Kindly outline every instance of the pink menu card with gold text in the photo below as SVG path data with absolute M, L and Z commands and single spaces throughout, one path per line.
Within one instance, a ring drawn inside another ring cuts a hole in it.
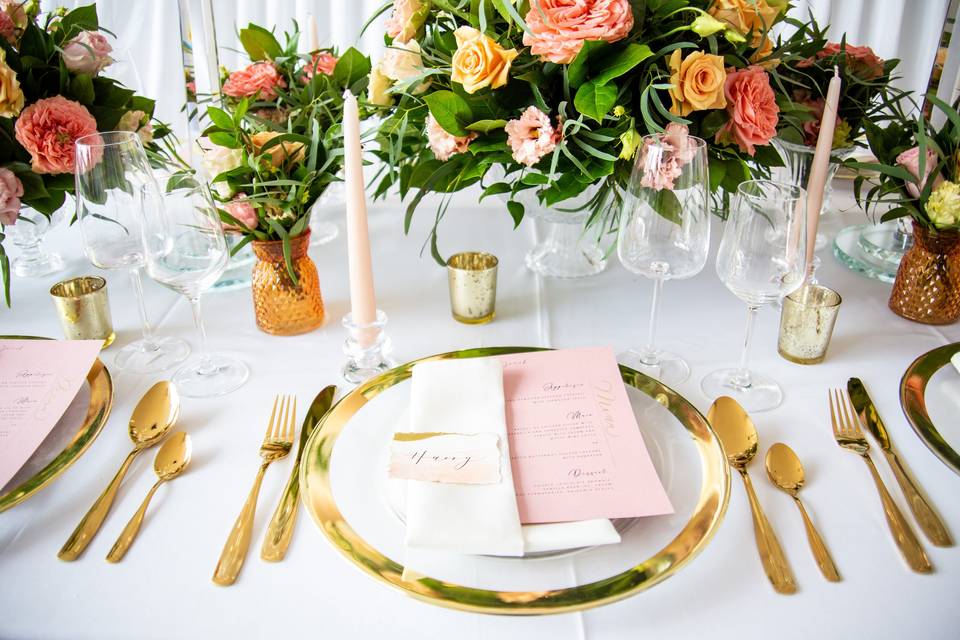
M 650 460 L 611 348 L 584 348 L 515 354 L 501 357 L 504 365 L 504 393 L 512 469 L 521 524 L 575 521 L 602 518 L 640 517 L 673 513 L 673 508 Z
M 30 340 L 0 339 L 0 487 L 4 486 L 29 458 L 56 424 L 78 392 L 100 352 L 103 340 Z

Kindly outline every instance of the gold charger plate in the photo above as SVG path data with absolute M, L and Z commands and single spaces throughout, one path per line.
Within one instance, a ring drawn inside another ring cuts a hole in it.
M 926 387 L 933 376 L 943 367 L 950 364 L 950 360 L 955 353 L 960 352 L 960 342 L 931 350 L 917 358 L 908 368 L 901 379 L 900 392 L 901 405 L 908 421 L 917 434 L 931 451 L 956 473 L 960 475 L 960 453 L 954 450 L 938 431 L 929 416 L 926 405 L 925 396 Z
M 352 417 L 376 396 L 411 377 L 414 365 L 425 361 L 494 356 L 542 350 L 528 347 L 497 347 L 457 351 L 424 358 L 399 366 L 359 386 L 339 401 L 319 424 L 307 443 L 300 478 L 306 508 L 323 533 L 340 553 L 374 579 L 422 601 L 458 610 L 489 614 L 528 615 L 561 613 L 584 610 L 625 599 L 653 586 L 673 575 L 701 551 L 712 538 L 724 515 L 729 497 L 730 472 L 718 439 L 707 421 L 689 401 L 654 379 L 621 365 L 620 370 L 624 383 L 639 390 L 664 407 L 682 426 L 690 437 L 699 457 L 702 478 L 692 515 L 672 540 L 646 560 L 616 575 L 573 587 L 535 591 L 505 591 L 470 587 L 420 574 L 387 557 L 356 532 L 343 516 L 334 497 L 330 480 L 331 460 L 338 438 L 348 426 Z
M 97 359 L 87 375 L 86 382 L 89 387 L 89 402 L 83 419 L 78 429 L 72 434 L 67 445 L 37 472 L 0 494 L 0 513 L 25 500 L 49 484 L 68 468 L 77 458 L 81 456 L 99 434 L 106 422 L 112 407 L 113 397 L 113 386 L 111 376 L 101 360 Z M 5 336 L 0 339 L 50 339 L 36 336 Z M 16 481 L 16 475 L 10 482 Z

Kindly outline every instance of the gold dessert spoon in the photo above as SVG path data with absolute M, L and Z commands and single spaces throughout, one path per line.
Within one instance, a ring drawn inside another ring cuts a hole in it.
M 765 462 L 767 473 L 772 483 L 793 498 L 802 516 L 811 550 L 822 573 L 827 580 L 833 582 L 839 582 L 841 578 L 830 554 L 825 544 L 811 520 L 798 494 L 805 481 L 804 469 L 798 456 L 789 446 L 783 443 L 774 443 L 767 452 Z
M 118 562 L 123 558 L 140 530 L 147 508 L 154 494 L 160 485 L 180 475 L 189 463 L 191 456 L 192 449 L 190 437 L 187 433 L 180 431 L 170 436 L 157 453 L 154 463 L 154 469 L 158 479 L 149 491 L 140 507 L 128 523 L 108 554 L 106 558 L 109 562 Z
M 78 525 L 59 552 L 58 557 L 65 561 L 75 560 L 86 548 L 99 529 L 111 507 L 119 487 L 130 465 L 139 453 L 161 441 L 170 430 L 178 418 L 180 405 L 178 394 L 174 385 L 166 381 L 161 381 L 152 386 L 138 403 L 134 410 L 129 423 L 129 435 L 135 447 L 128 455 L 115 476 Z

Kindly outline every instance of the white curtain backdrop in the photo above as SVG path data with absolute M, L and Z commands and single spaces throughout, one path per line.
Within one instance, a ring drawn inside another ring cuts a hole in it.
M 838 40 L 845 31 L 850 44 L 869 45 L 883 58 L 900 57 L 900 86 L 921 93 L 925 90 L 937 49 L 949 0 L 795 0 L 794 15 L 801 18 L 812 12 L 822 24 L 830 24 L 830 38 Z M 110 73 L 158 101 L 158 117 L 184 132 L 185 118 L 181 112 L 184 96 L 180 48 L 177 0 L 99 0 L 98 7 L 101 23 L 117 35 L 116 56 L 121 62 Z M 292 26 L 291 20 L 297 20 L 303 32 L 302 47 L 307 48 L 308 16 L 316 16 L 320 45 L 357 46 L 376 58 L 383 48 L 382 27 L 375 23 L 360 40 L 360 28 L 385 0 L 213 0 L 221 64 L 233 70 L 243 63 L 236 34 L 237 28 L 252 22 L 268 27 L 275 26 L 279 34 Z M 87 5 L 91 0 L 44 0 L 43 7 Z M 193 26 L 196 33 L 200 27 L 198 18 Z

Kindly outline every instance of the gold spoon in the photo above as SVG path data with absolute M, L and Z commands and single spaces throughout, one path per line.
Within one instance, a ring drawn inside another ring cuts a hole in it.
M 134 410 L 129 423 L 129 435 L 134 444 L 134 448 L 128 455 L 110 483 L 78 525 L 59 552 L 58 557 L 65 561 L 75 560 L 86 548 L 99 529 L 111 507 L 120 484 L 130 465 L 139 453 L 159 442 L 169 431 L 177 420 L 180 406 L 178 394 L 174 385 L 166 381 L 161 381 L 152 386 L 138 403 Z
M 109 562 L 118 563 L 124 556 L 139 532 L 146 510 L 156 490 L 161 484 L 174 478 L 181 474 L 190 461 L 192 449 L 190 437 L 187 433 L 181 431 L 175 433 L 168 438 L 156 455 L 154 463 L 154 469 L 158 479 L 149 491 L 140 507 L 128 523 L 108 554 L 106 558 Z
M 758 447 L 758 437 L 757 432 L 747 413 L 733 398 L 721 396 L 711 405 L 707 417 L 717 434 L 731 466 L 739 472 L 743 480 L 751 507 L 756 541 L 760 557 L 765 571 L 775 590 L 780 593 L 791 594 L 797 592 L 797 585 L 791 569 L 771 525 L 764 514 L 753 487 L 746 467 L 756 454 Z
M 805 477 L 802 464 L 796 453 L 787 445 L 779 442 L 772 445 L 767 452 L 765 462 L 767 473 L 772 483 L 792 497 L 800 511 L 803 519 L 809 543 L 820 570 L 827 580 L 833 582 L 839 582 L 841 578 L 830 554 L 824 542 L 814 526 L 798 494 L 805 481 Z

